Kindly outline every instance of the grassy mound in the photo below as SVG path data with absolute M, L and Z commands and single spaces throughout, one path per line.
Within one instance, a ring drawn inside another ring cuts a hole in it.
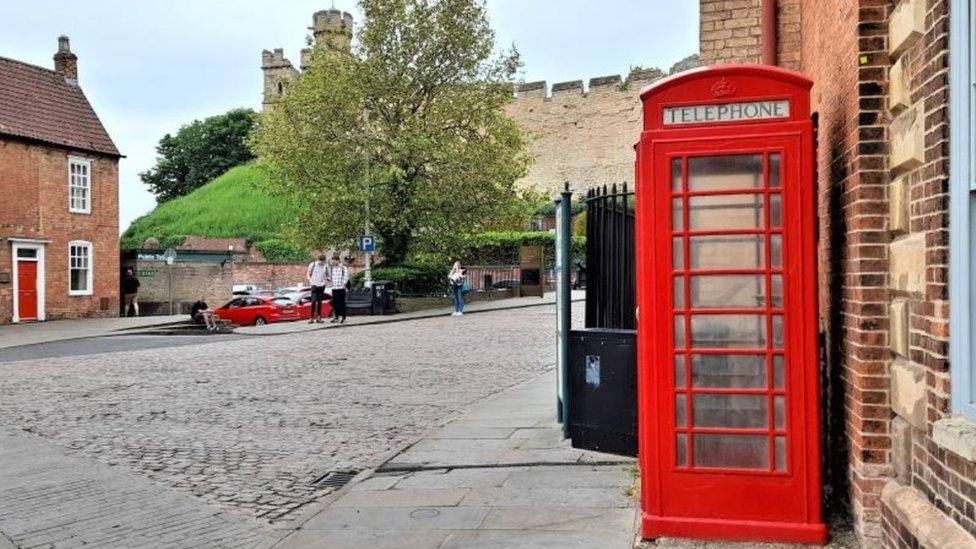
M 266 189 L 267 175 L 262 169 L 252 163 L 233 168 L 220 177 L 187 195 L 159 205 L 151 212 L 135 220 L 122 235 L 121 244 L 123 249 L 139 249 L 147 238 L 154 237 L 164 246 L 179 245 L 189 234 L 215 238 L 247 238 L 255 242 L 274 241 L 281 238 L 284 225 L 295 218 L 296 214 L 284 199 L 273 195 Z

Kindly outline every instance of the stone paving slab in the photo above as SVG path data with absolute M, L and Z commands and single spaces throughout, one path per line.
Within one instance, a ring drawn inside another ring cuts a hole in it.
M 172 316 L 163 316 L 99 318 L 37 322 L 0 326 L 0 349 L 74 339 L 94 337 L 116 334 L 122 331 L 169 324 L 188 320 L 188 315 L 174 315 Z
M 630 472 L 635 460 L 569 448 L 561 438 L 561 428 L 552 421 L 553 409 L 554 373 L 550 372 L 477 403 L 455 419 L 427 433 L 422 439 L 387 462 L 371 477 L 351 487 L 332 504 L 307 521 L 300 531 L 283 540 L 275 549 L 300 549 L 346 547 L 397 547 L 403 549 L 465 547 L 518 547 L 631 549 L 636 534 L 638 511 L 625 492 L 634 481 Z M 583 455 L 596 462 L 613 464 L 598 465 L 581 463 Z M 525 443 L 541 447 L 521 450 Z M 506 463 L 506 457 L 525 459 Z

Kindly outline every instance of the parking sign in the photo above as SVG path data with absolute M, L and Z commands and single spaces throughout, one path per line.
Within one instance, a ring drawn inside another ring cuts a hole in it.
M 358 238 L 359 244 L 360 251 L 372 253 L 375 252 L 375 237 L 370 235 L 363 235 Z

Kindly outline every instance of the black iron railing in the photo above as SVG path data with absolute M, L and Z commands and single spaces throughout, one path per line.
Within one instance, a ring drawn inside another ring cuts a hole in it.
M 616 185 L 594 189 L 587 192 L 586 225 L 587 243 L 586 266 L 586 307 L 585 324 L 587 328 L 636 329 L 635 303 L 635 227 L 634 194 L 625 183 L 620 189 Z

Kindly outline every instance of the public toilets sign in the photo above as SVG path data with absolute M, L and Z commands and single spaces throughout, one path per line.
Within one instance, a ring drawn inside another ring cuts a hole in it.
M 737 103 L 702 105 L 694 105 L 663 108 L 663 122 L 665 126 L 676 125 L 765 120 L 789 118 L 790 114 L 790 100 L 771 100 Z

